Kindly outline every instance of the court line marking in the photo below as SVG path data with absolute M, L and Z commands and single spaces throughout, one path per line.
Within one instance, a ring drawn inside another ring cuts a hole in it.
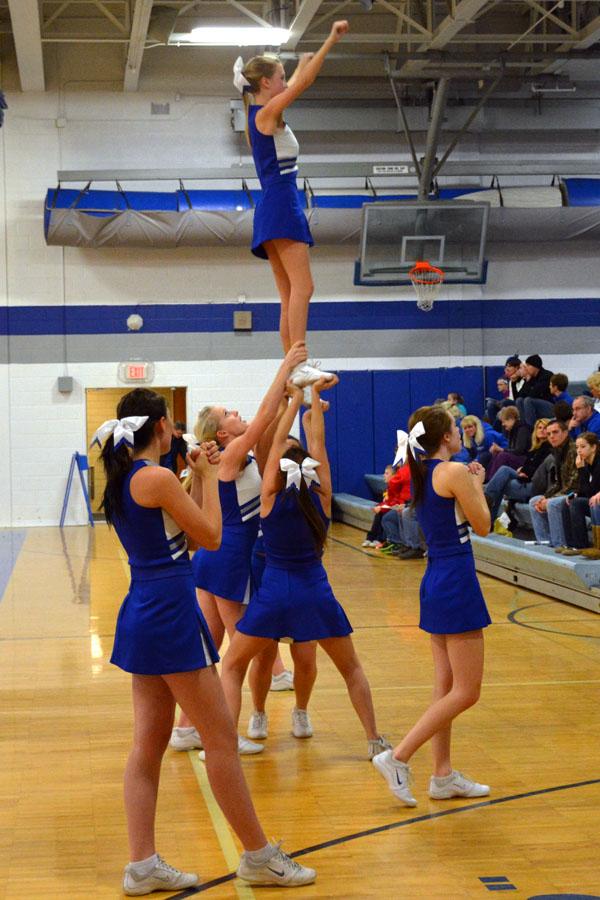
M 583 781 L 525 792 L 492 799 L 410 818 L 339 837 L 289 853 L 290 857 L 295 858 L 345 843 L 415 824 L 488 807 L 557 792 L 600 784 L 600 777 Z M 172 896 L 170 900 L 183 900 L 233 880 L 237 877 L 234 872 Z
M 516 618 L 519 613 L 539 605 L 540 604 L 529 604 L 510 612 L 507 616 L 508 622 L 517 626 L 547 634 L 553 634 L 565 636 L 572 636 L 578 638 L 590 639 L 595 640 L 600 640 L 600 635 L 588 634 L 582 634 L 569 632 L 556 629 L 543 628 L 538 625 L 523 622 Z
M 218 841 L 226 863 L 228 867 L 237 869 L 239 862 L 239 853 L 237 849 L 227 822 L 213 794 L 208 778 L 205 767 L 200 760 L 197 752 L 188 753 L 191 764 L 202 794 Z M 234 886 L 240 900 L 255 900 L 255 895 L 250 885 L 241 881 L 236 881 Z M 177 895 L 179 897 L 192 896 L 194 891 L 189 895 L 187 891 Z M 230 878 L 235 878 L 235 872 Z

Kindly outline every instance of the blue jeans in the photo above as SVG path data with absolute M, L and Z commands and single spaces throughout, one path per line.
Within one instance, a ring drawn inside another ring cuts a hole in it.
M 547 504 L 546 511 L 541 513 L 535 509 L 535 504 L 541 499 L 542 495 L 536 495 L 530 499 L 529 503 L 536 540 L 542 542 L 549 542 L 552 547 L 571 546 L 573 542 L 567 505 L 565 496 L 560 496 L 549 498 Z
M 533 429 L 535 423 L 538 418 L 554 418 L 554 404 L 546 400 L 528 397 L 517 398 L 516 404 L 523 420 Z
M 567 509 L 569 517 L 572 537 L 572 546 L 579 549 L 585 548 L 589 546 L 588 532 L 587 528 L 586 517 L 592 518 L 592 509 L 597 510 L 596 517 L 600 520 L 600 507 L 596 506 L 591 509 L 588 499 L 583 497 L 574 497 L 570 499 Z
M 517 476 L 516 470 L 509 466 L 502 466 L 484 487 L 484 493 L 492 500 L 491 511 L 492 525 L 498 515 L 503 496 L 515 501 L 527 502 L 531 495 L 532 488 L 530 484 Z
M 400 524 L 400 512 L 394 509 L 391 509 L 383 515 L 381 522 L 385 534 L 385 538 L 389 543 L 398 544 L 403 543 L 401 539 Z
M 412 549 L 421 549 L 422 545 L 422 538 L 415 510 L 410 506 L 407 505 L 402 511 L 401 516 L 401 533 L 402 537 L 401 542 L 406 546 Z

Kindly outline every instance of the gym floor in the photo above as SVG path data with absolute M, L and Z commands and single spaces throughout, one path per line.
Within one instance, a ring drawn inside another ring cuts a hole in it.
M 431 759 L 427 746 L 414 757 L 416 810 L 400 806 L 366 758 L 366 742 L 337 672 L 320 650 L 318 679 L 310 709 L 315 733 L 311 740 L 298 741 L 289 733 L 293 693 L 269 694 L 270 731 L 264 754 L 242 760 L 267 835 L 285 839 L 284 848 L 318 870 L 317 883 L 300 890 L 303 898 L 481 898 L 496 890 L 513 890 L 516 897 L 600 896 L 600 865 L 597 848 L 600 795 L 600 616 L 483 576 L 481 581 L 494 623 L 486 632 L 486 666 L 482 698 L 454 725 L 454 766 L 493 788 L 485 801 L 432 802 L 426 794 Z M 1 676 L 0 783 L 4 810 L 0 823 L 0 899 L 118 898 L 123 865 L 129 860 L 120 786 L 131 735 L 130 677 L 109 664 L 116 615 L 128 582 L 126 559 L 112 531 L 98 526 L 0 531 L 0 667 Z M 427 638 L 418 628 L 418 587 L 425 563 L 382 558 L 360 549 L 363 533 L 336 523 L 325 556 L 331 582 L 354 627 L 356 646 L 371 682 L 380 730 L 395 741 L 413 723 L 430 699 L 432 670 Z M 197 754 L 168 751 L 164 759 L 157 825 L 157 849 L 172 864 L 201 874 L 202 885 L 179 896 L 202 894 L 215 898 L 288 897 L 288 890 L 249 888 L 228 876 L 237 862 L 237 846 L 215 805 Z M 250 711 L 247 691 L 241 720 L 245 724 Z

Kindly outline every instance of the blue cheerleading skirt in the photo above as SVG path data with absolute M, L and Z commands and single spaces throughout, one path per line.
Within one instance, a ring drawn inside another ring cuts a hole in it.
M 428 559 L 427 567 L 420 587 L 420 629 L 432 634 L 451 634 L 462 633 L 487 627 L 491 621 L 477 577 L 472 552 L 438 558 Z
M 142 675 L 163 675 L 205 668 L 219 661 L 219 656 L 196 598 L 192 574 L 188 570 L 187 574 L 175 574 L 150 580 L 132 579 L 129 591 L 121 606 L 117 621 L 111 663 L 130 673 Z
M 192 557 L 192 568 L 196 587 L 207 591 L 221 598 L 245 604 L 249 602 L 251 590 L 251 565 L 252 551 L 258 530 L 258 515 L 239 526 L 224 526 L 219 550 L 211 551 L 201 548 Z
M 295 180 L 276 182 L 264 188 L 255 208 L 251 250 L 254 255 L 263 259 L 269 259 L 263 245 L 265 241 L 276 239 L 286 239 L 305 243 L 312 247 L 314 243 L 306 217 L 299 198 Z
M 242 618 L 236 626 L 239 631 L 250 636 L 301 642 L 346 636 L 352 633 L 352 627 L 342 607 L 333 594 L 324 567 L 320 563 L 296 569 L 283 569 L 272 566 L 267 562 L 260 585 Z

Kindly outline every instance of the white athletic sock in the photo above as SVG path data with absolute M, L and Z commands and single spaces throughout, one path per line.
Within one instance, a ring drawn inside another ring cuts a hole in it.
M 139 876 L 144 877 L 150 874 L 158 862 L 158 854 L 156 853 L 146 859 L 129 863 L 130 865 Z
M 435 783 L 440 787 L 445 786 L 452 781 L 454 776 L 453 770 L 449 775 L 445 776 L 432 776 Z
M 276 849 L 272 844 L 268 843 L 264 847 L 253 851 L 244 851 L 245 858 L 255 865 L 260 866 L 264 865 L 273 855 Z

